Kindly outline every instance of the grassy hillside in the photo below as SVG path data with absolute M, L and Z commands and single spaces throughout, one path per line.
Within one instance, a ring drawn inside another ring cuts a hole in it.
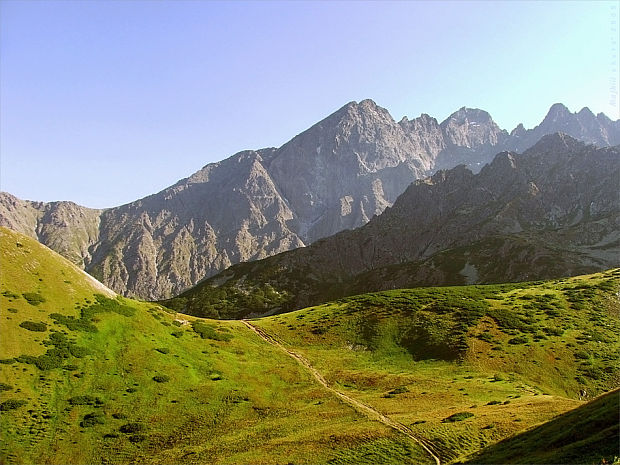
M 489 447 L 473 457 L 469 463 L 475 464 L 520 463 L 536 464 L 553 463 L 600 463 L 601 456 L 608 457 L 607 462 L 617 463 L 620 456 L 619 436 L 620 391 L 616 390 L 600 397 L 545 424 Z
M 33 240 L 0 227 L 0 329 L 2 336 L 0 351 L 0 463 L 285 463 L 329 464 L 434 463 L 431 457 L 413 440 L 356 411 L 318 383 L 303 365 L 238 321 L 203 320 L 178 314 L 159 305 L 116 297 L 66 261 Z M 485 447 L 554 418 L 583 404 L 580 393 L 587 399 L 618 386 L 618 269 L 603 273 L 550 282 L 392 291 L 363 295 L 252 322 L 292 352 L 304 356 L 333 388 L 395 419 L 429 442 L 444 463 L 465 460 Z M 607 457 L 606 450 L 593 448 L 593 456 Z
M 400 290 L 356 296 L 325 305 L 253 321 L 285 345 L 299 351 L 335 386 L 396 419 L 433 443 L 444 461 L 461 460 L 484 447 L 580 405 L 579 398 L 587 399 L 619 386 L 618 358 L 619 340 L 618 269 L 609 272 L 555 281 L 504 285 Z
M 66 464 L 101 463 L 322 463 L 340 459 L 338 451 L 361 447 L 376 456 L 405 463 L 424 463 L 431 460 L 417 445 L 380 424 L 367 419 L 323 390 L 302 367 L 248 330 L 241 322 L 217 322 L 181 317 L 189 323 L 179 325 L 175 315 L 156 305 L 101 294 L 102 290 L 71 264 L 33 240 L 0 227 L 1 275 L 0 362 L 0 463 L 51 463 Z

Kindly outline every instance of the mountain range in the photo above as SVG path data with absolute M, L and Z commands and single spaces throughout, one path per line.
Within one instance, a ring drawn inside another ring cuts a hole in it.
M 239 317 L 296 309 L 357 293 L 408 287 L 537 280 L 609 268 L 620 265 L 620 203 L 617 198 L 620 181 L 620 147 L 599 148 L 578 141 L 563 133 L 544 136 L 535 146 L 522 153 L 501 152 L 477 174 L 462 165 L 413 183 L 391 207 L 362 227 L 325 238 L 311 245 L 258 261 L 235 265 L 166 303 L 184 313 L 221 318 Z
M 524 151 L 545 135 L 561 131 L 588 144 L 604 147 L 620 144 L 620 121 L 613 121 L 602 114 L 595 115 L 586 108 L 574 114 L 561 104 L 554 104 L 540 125 L 526 131 L 522 124 L 509 133 L 499 128 L 488 113 L 482 110 L 462 108 L 440 123 L 428 115 L 396 122 L 387 111 L 370 100 L 349 103 L 280 147 L 243 151 L 217 163 L 211 163 L 189 177 L 160 192 L 128 204 L 104 210 L 90 209 L 71 202 L 33 202 L 19 199 L 8 193 L 0 193 L 0 224 L 35 238 L 83 268 L 117 293 L 148 299 L 159 299 L 171 297 L 236 263 L 260 259 L 309 245 L 341 231 L 362 226 L 394 204 L 412 182 L 444 169 L 464 164 L 470 169 L 460 168 L 448 175 L 442 172 L 419 186 L 436 184 L 445 175 L 454 183 L 466 182 L 499 152 L 511 151 L 513 155 L 502 155 L 495 168 L 483 168 L 482 179 L 493 178 L 491 170 L 514 162 L 515 153 Z M 427 256 L 449 243 L 436 242 L 421 254 L 406 255 L 407 261 Z M 419 209 L 434 208 L 434 198 Z M 382 266 L 392 262 L 379 260 L 372 266 Z M 519 228 L 513 218 L 507 218 L 513 228 Z M 389 214 L 381 222 L 387 221 L 395 215 Z M 470 233 L 468 240 L 475 240 L 475 233 Z M 375 260 L 363 255 L 362 261 Z M 602 263 L 607 259 L 591 258 Z M 575 141 L 564 141 L 573 147 Z

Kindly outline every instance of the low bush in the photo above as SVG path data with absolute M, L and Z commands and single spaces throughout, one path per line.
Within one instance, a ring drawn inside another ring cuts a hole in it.
M 24 321 L 19 325 L 19 326 L 30 331 L 37 332 L 43 332 L 47 330 L 47 324 L 42 322 Z
M 46 301 L 46 300 L 43 296 L 38 293 L 31 292 L 29 293 L 23 293 L 22 295 L 26 301 L 30 304 L 34 306 L 37 306 Z
M 528 342 L 528 338 L 525 336 L 517 336 L 519 337 L 512 338 L 508 340 L 508 343 L 513 345 L 524 344 Z
M 157 375 L 152 378 L 152 379 L 157 382 L 160 383 L 165 383 L 170 381 L 170 377 L 167 375 Z
M 0 391 L 4 391 L 11 390 L 13 389 L 11 385 L 4 383 L 0 383 Z
M 127 434 L 134 434 L 143 432 L 147 429 L 146 428 L 143 424 L 139 423 L 128 423 L 120 427 L 119 431 L 122 433 Z
M 220 341 L 228 341 L 232 339 L 232 335 L 219 332 L 217 332 L 214 326 L 203 323 L 199 321 L 194 321 L 191 325 L 193 330 L 200 335 L 202 339 L 208 339 Z
M 27 401 L 24 400 L 10 399 L 1 403 L 0 404 L 0 411 L 7 411 L 19 408 L 27 404 Z
M 470 418 L 474 416 L 474 414 L 470 412 L 460 412 L 452 415 L 442 420 L 442 423 L 446 423 L 462 421 L 468 418 Z
M 81 427 L 92 427 L 101 424 L 105 424 L 105 419 L 103 414 L 99 412 L 93 412 L 84 416 L 80 424 Z

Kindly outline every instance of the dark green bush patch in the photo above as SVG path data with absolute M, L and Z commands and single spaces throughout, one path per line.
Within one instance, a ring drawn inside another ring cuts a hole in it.
M 87 300 L 90 305 L 83 307 L 76 306 L 81 311 L 80 318 L 76 318 L 72 316 L 68 316 L 57 313 L 50 314 L 51 319 L 73 331 L 96 332 L 97 328 L 93 323 L 93 318 L 100 313 L 115 313 L 129 317 L 135 315 L 135 309 L 132 307 L 123 303 L 122 298 L 112 299 L 106 297 L 100 294 L 96 294 L 94 304 Z
M 209 325 L 199 321 L 194 321 L 191 325 L 193 330 L 200 335 L 202 339 L 209 339 L 219 341 L 228 341 L 232 339 L 232 335 L 223 333 L 216 331 L 215 326 Z
M 164 347 L 162 348 L 156 348 L 155 350 L 163 354 L 168 354 L 170 352 L 169 348 Z
M 491 401 L 490 401 L 485 405 L 498 405 L 502 403 L 501 401 L 493 400 Z
M 71 355 L 77 358 L 84 358 L 82 357 L 92 354 L 91 350 L 87 348 L 82 346 L 78 346 L 74 344 L 70 344 L 72 345 L 69 345 L 69 351 Z
M 517 336 L 519 337 L 512 338 L 508 340 L 508 343 L 513 345 L 524 344 L 528 342 L 528 338 L 525 336 Z
M 72 316 L 68 316 L 57 313 L 50 314 L 50 318 L 60 324 L 66 326 L 69 330 L 74 331 L 92 332 L 96 332 L 97 330 L 96 326 L 88 320 L 80 318 L 78 319 Z
M 7 311 L 11 313 L 18 313 L 18 309 L 11 307 L 12 308 L 7 308 Z
M 453 422 L 462 421 L 468 418 L 470 418 L 474 416 L 474 414 L 470 412 L 460 412 L 452 415 L 442 420 L 442 423 L 449 423 Z
M 132 434 L 141 433 L 145 431 L 146 431 L 146 426 L 140 423 L 128 423 L 120 427 L 119 431 L 124 434 Z
M 118 413 L 111 414 L 114 419 L 118 419 L 118 420 L 122 419 L 126 419 L 128 417 L 125 414 L 116 412 Z
M 6 391 L 11 390 L 14 388 L 10 385 L 5 383 L 0 383 L 0 391 Z
M 81 422 L 80 421 L 80 426 L 84 428 L 87 427 L 93 427 L 97 425 L 104 424 L 105 422 L 105 418 L 103 414 L 99 412 L 93 412 L 84 416 Z
M 50 347 L 45 354 L 37 357 L 26 355 L 21 355 L 15 359 L 21 363 L 33 364 L 43 371 L 58 368 L 64 365 L 65 360 L 72 356 L 77 357 L 82 357 L 90 351 L 77 345 L 64 334 L 59 332 L 52 332 L 47 340 L 42 343 Z
M 0 404 L 0 411 L 7 411 L 19 408 L 27 404 L 27 401 L 23 400 L 14 399 L 10 399 L 6 401 L 5 401 Z
M 16 294 L 11 291 L 7 290 L 6 290 L 2 292 L 2 294 L 3 296 L 8 298 L 9 299 L 17 299 L 21 297 L 19 294 Z
M 43 322 L 23 321 L 19 326 L 30 331 L 37 332 L 43 332 L 47 330 L 47 324 Z
M 137 435 L 132 435 L 127 438 L 130 442 L 135 443 L 142 442 L 146 440 L 147 438 L 147 436 L 142 434 L 135 434 Z
M 157 382 L 160 383 L 165 383 L 170 381 L 170 377 L 167 375 L 157 375 L 152 378 L 152 379 Z
M 16 359 L 14 358 L 10 358 L 8 359 L 0 359 L 0 364 L 11 364 L 16 363 Z
M 27 302 L 31 305 L 36 306 L 46 301 L 46 300 L 41 294 L 34 292 L 30 292 L 26 293 L 21 294 Z

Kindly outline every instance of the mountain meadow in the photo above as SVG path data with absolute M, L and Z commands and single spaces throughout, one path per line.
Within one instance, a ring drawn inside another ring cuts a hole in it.
M 158 303 L 133 300 L 116 294 L 35 239 L 0 227 L 0 287 L 0 383 L 0 463 L 99 463 L 328 464 L 573 463 L 610 463 L 617 459 L 619 356 L 619 268 L 574 277 L 516 283 L 388 290 L 345 297 L 318 305 L 258 319 L 214 320 L 185 315 Z

